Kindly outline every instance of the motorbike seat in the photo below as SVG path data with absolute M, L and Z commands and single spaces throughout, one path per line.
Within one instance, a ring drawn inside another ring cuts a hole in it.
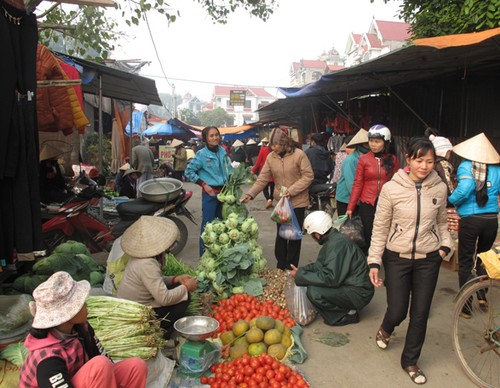
M 332 184 L 316 184 L 318 185 L 314 185 L 309 188 L 309 193 L 312 194 L 316 194 L 329 191 L 330 190 L 334 188 L 334 185 Z
M 121 219 L 125 221 L 138 219 L 140 215 L 150 215 L 164 206 L 162 203 L 157 203 L 145 200 L 144 198 L 139 198 L 129 201 L 123 202 L 117 205 L 116 208 Z

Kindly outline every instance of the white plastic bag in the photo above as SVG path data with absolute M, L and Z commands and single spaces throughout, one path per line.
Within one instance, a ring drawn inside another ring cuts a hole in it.
M 114 241 L 112 248 L 108 256 L 106 264 L 106 272 L 105 279 L 103 283 L 103 290 L 109 295 L 116 295 L 118 291 L 118 288 L 124 273 L 126 265 L 129 259 L 129 256 L 125 254 L 120 245 L 121 237 L 120 237 Z
M 287 307 L 293 319 L 299 324 L 303 326 L 307 325 L 316 319 L 316 310 L 310 301 L 307 296 L 307 287 L 297 286 L 294 279 L 288 273 L 287 283 L 285 287 L 285 294 Z

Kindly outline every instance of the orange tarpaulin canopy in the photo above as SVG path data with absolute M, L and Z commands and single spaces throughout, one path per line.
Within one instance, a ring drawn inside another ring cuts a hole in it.
M 426 46 L 433 47 L 437 49 L 441 49 L 450 47 L 454 47 L 471 45 L 476 44 L 492 37 L 496 35 L 500 34 L 500 28 L 496 28 L 488 30 L 479 32 L 451 35 L 417 39 L 413 40 L 413 44 L 419 46 Z

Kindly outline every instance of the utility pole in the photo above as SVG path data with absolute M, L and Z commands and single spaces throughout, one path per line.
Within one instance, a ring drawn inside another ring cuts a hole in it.
M 172 84 L 172 88 L 173 106 L 173 111 L 172 113 L 174 118 L 177 118 L 177 108 L 176 99 L 175 90 L 175 86 L 176 85 Z

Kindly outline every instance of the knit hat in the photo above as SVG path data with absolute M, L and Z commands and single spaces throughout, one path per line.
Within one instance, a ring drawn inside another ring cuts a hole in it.
M 439 136 L 436 136 L 431 134 L 428 139 L 432 142 L 436 152 L 436 155 L 442 157 L 446 157 L 447 152 L 451 150 L 452 150 L 453 147 L 451 143 L 447 138 Z
M 33 292 L 33 297 L 35 301 L 30 302 L 29 306 L 31 314 L 35 317 L 31 326 L 36 329 L 46 329 L 55 327 L 67 322 L 76 316 L 82 308 L 90 292 L 90 284 L 87 280 L 76 281 L 66 272 L 60 271 L 55 273 L 47 280 L 39 285 Z
M 471 161 L 488 164 L 496 164 L 500 163 L 500 156 L 494 147 L 483 132 L 473 137 L 460 143 L 453 147 L 453 152 L 462 157 Z
M 358 145 L 365 144 L 363 143 L 368 143 L 369 139 L 368 138 L 368 133 L 365 129 L 361 128 L 346 146 L 348 148 L 353 148 Z
M 270 144 L 275 145 L 280 144 L 285 146 L 288 142 L 289 138 L 287 133 L 281 128 L 274 128 L 271 133 L 270 136 Z
M 170 248 L 178 238 L 179 230 L 175 223 L 171 220 L 164 217 L 142 216 L 125 231 L 121 239 L 121 247 L 124 252 L 130 256 L 136 258 L 149 258 L 154 257 Z

